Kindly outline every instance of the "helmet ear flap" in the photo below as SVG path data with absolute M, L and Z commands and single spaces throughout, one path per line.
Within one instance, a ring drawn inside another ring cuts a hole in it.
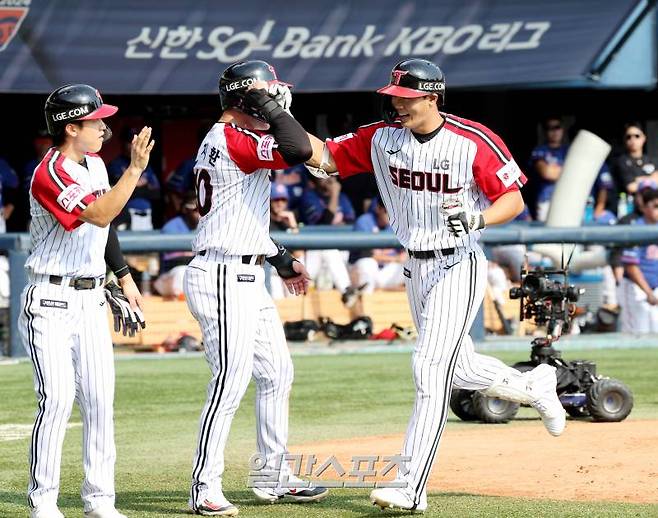
M 381 95 L 381 105 L 380 109 L 383 120 L 388 124 L 392 124 L 397 117 L 397 110 L 394 109 L 392 102 L 392 97 L 388 95 Z

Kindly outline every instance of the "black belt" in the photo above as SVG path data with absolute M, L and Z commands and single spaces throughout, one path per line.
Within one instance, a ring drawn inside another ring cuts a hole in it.
M 265 255 L 242 255 L 241 258 L 241 263 L 246 264 L 263 265 L 265 261 Z M 202 250 L 198 252 L 198 255 L 204 256 L 207 254 L 207 250 Z
M 71 278 L 68 285 L 73 288 L 77 290 L 84 290 L 93 289 L 102 284 L 103 280 L 95 277 L 79 277 L 75 278 Z M 63 281 L 63 277 L 54 275 L 49 275 L 49 282 L 56 285 L 61 285 Z
M 444 256 L 449 256 L 454 255 L 455 249 L 453 248 L 442 248 L 444 249 L 437 250 L 419 251 L 407 250 L 409 256 L 418 259 L 430 259 L 439 257 Z

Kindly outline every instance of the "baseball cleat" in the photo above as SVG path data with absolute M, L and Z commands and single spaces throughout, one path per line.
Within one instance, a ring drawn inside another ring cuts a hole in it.
M 402 509 L 421 513 L 425 511 L 427 507 L 426 502 L 418 505 L 414 503 L 413 499 L 408 496 L 405 492 L 398 488 L 379 488 L 373 490 L 370 494 L 370 500 L 373 505 L 379 506 L 382 510 L 387 509 Z
M 31 509 L 30 514 L 30 518 L 64 518 L 64 516 L 61 512 L 56 505 L 44 505 Z
M 193 512 L 198 515 L 209 516 L 234 516 L 238 515 L 238 509 L 226 499 L 224 498 L 219 501 L 212 502 L 206 499 L 200 504 L 196 505 Z
M 127 518 L 125 515 L 116 510 L 116 508 L 112 505 L 107 505 L 103 506 L 100 506 L 96 508 L 89 512 L 85 512 L 84 515 L 85 518 Z
M 328 489 L 324 487 L 316 487 L 313 486 L 305 488 L 288 488 L 284 490 L 278 490 L 271 488 L 251 488 L 258 500 L 265 502 L 272 503 L 278 502 L 283 500 L 288 501 L 301 503 L 316 502 L 325 498 L 329 493 Z
M 531 371 L 529 374 L 532 380 L 532 384 L 533 392 L 537 394 L 537 399 L 531 402 L 531 406 L 535 408 L 539 413 L 543 423 L 548 432 L 554 436 L 558 436 L 562 434 L 566 426 L 566 413 L 560 401 L 556 391 L 557 380 L 555 367 L 545 364 L 541 364 Z

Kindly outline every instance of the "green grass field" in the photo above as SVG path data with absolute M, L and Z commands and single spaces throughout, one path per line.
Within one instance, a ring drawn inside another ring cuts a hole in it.
M 118 453 L 116 472 L 117 507 L 132 518 L 185 516 L 191 464 L 194 451 L 199 413 L 203 403 L 209 372 L 203 358 L 139 359 L 133 361 L 117 360 L 117 391 L 115 403 L 116 440 Z M 414 395 L 407 353 L 294 357 L 296 376 L 291 399 L 290 444 L 319 440 L 404 432 Z M 234 421 L 228 446 L 224 490 L 229 499 L 239 507 L 241 516 L 283 516 L 287 518 L 325 516 L 338 517 L 399 516 L 407 513 L 382 512 L 368 504 L 366 489 L 337 489 L 322 503 L 311 505 L 258 505 L 246 487 L 248 468 L 247 461 L 254 450 L 255 442 L 253 407 L 254 392 L 251 386 Z M 457 517 L 658 516 L 658 505 L 564 502 L 488 497 L 440 492 L 431 494 L 428 515 Z M 655 349 L 570 352 L 566 357 L 595 359 L 601 373 L 624 380 L 634 390 L 635 406 L 630 419 L 658 418 L 658 353 Z M 28 516 L 25 503 L 29 438 L 0 442 L 0 518 Z M 36 405 L 32 385 L 31 363 L 0 366 L 0 424 L 32 424 Z M 81 456 L 81 427 L 68 430 L 63 456 L 60 507 L 67 517 L 83 516 L 79 489 L 82 479 Z M 508 363 L 525 359 L 528 353 L 514 352 L 496 354 Z M 478 425 L 462 423 L 451 416 L 449 427 Z M 79 416 L 75 410 L 71 422 L 80 422 Z

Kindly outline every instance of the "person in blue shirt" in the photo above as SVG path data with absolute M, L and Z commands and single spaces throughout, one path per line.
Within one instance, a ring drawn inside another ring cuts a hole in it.
M 562 122 L 559 117 L 550 117 L 545 120 L 543 127 L 546 137 L 546 142 L 534 148 L 531 154 L 529 167 L 535 174 L 533 178 L 537 181 L 537 190 L 535 210 L 537 221 L 546 221 L 550 204 L 551 198 L 555 190 L 556 184 L 562 173 L 564 163 L 569 147 L 565 140 L 565 134 Z M 590 194 L 594 202 L 593 217 L 595 221 L 599 220 L 603 223 L 609 223 L 610 217 L 615 215 L 606 212 L 606 206 L 608 194 L 613 187 L 614 183 L 607 164 L 604 164 L 600 170 Z
M 355 211 L 349 199 L 341 190 L 341 184 L 333 177 L 322 181 L 311 175 L 309 181 L 299 203 L 299 215 L 302 222 L 308 225 L 336 225 L 349 224 L 355 222 Z
M 403 264 L 406 260 L 406 254 L 397 248 L 383 249 L 361 250 L 352 254 L 350 260 L 353 264 L 357 284 L 361 293 L 371 293 L 376 289 L 387 289 L 402 288 L 404 284 L 403 279 Z M 371 203 L 369 210 L 357 218 L 354 227 L 354 231 L 376 233 L 390 231 L 389 219 L 388 214 L 380 198 L 376 196 Z
M 130 215 L 130 230 L 153 230 L 153 225 L 152 215 L 154 202 L 160 199 L 160 184 L 157 176 L 149 164 L 144 171 L 131 197 L 126 206 Z M 119 180 L 130 163 L 130 152 L 133 136 L 139 133 L 137 128 L 126 127 L 121 131 L 122 153 L 108 164 L 107 169 L 110 182 L 113 186 Z
M 619 303 L 621 307 L 621 331 L 626 333 L 641 334 L 658 332 L 658 244 L 652 243 L 627 249 L 622 252 L 621 262 L 624 268 L 624 274 L 619 287 Z M 642 215 L 633 220 L 632 225 L 658 225 L 658 189 L 644 189 L 642 193 Z
M 186 267 L 195 254 L 190 251 L 173 251 L 162 253 L 160 260 L 160 276 L 156 279 L 154 286 L 158 293 L 165 297 L 183 297 L 183 279 Z M 195 192 L 189 192 L 183 199 L 180 214 L 165 223 L 160 231 L 164 234 L 184 234 L 193 232 L 197 228 L 200 217 Z
M 0 157 L 0 233 L 6 233 L 6 222 L 11 215 L 15 207 L 13 200 L 15 200 L 19 184 L 19 180 L 16 173 L 6 160 Z
M 310 175 L 309 181 L 300 201 L 299 214 L 301 221 L 307 225 L 334 225 L 339 226 L 354 222 L 355 218 L 354 210 L 349 200 L 341 191 L 341 184 L 334 178 L 322 181 Z M 353 308 L 358 299 L 358 293 L 351 285 L 351 281 L 347 266 L 348 253 L 335 249 L 327 250 L 306 250 L 304 263 L 311 278 L 318 289 L 324 289 L 332 286 L 340 292 L 342 301 L 346 307 Z
M 288 168 L 275 171 L 275 182 L 283 185 L 287 188 L 288 194 L 288 207 L 292 210 L 297 210 L 307 185 L 307 179 L 310 175 L 304 164 L 299 164 Z
M 182 201 L 185 193 L 195 189 L 194 180 L 195 180 L 194 169 L 196 161 L 196 155 L 182 161 L 166 180 L 165 185 L 168 197 L 168 201 L 174 213 L 178 213 L 182 206 Z
M 6 233 L 6 221 L 11 215 L 14 209 L 14 204 L 11 200 L 16 199 L 16 194 L 19 185 L 19 181 L 15 172 L 8 163 L 4 159 L 0 158 L 0 233 Z M 0 308 L 7 308 L 9 303 L 10 290 L 9 277 L 9 262 L 4 255 L 0 257 Z

